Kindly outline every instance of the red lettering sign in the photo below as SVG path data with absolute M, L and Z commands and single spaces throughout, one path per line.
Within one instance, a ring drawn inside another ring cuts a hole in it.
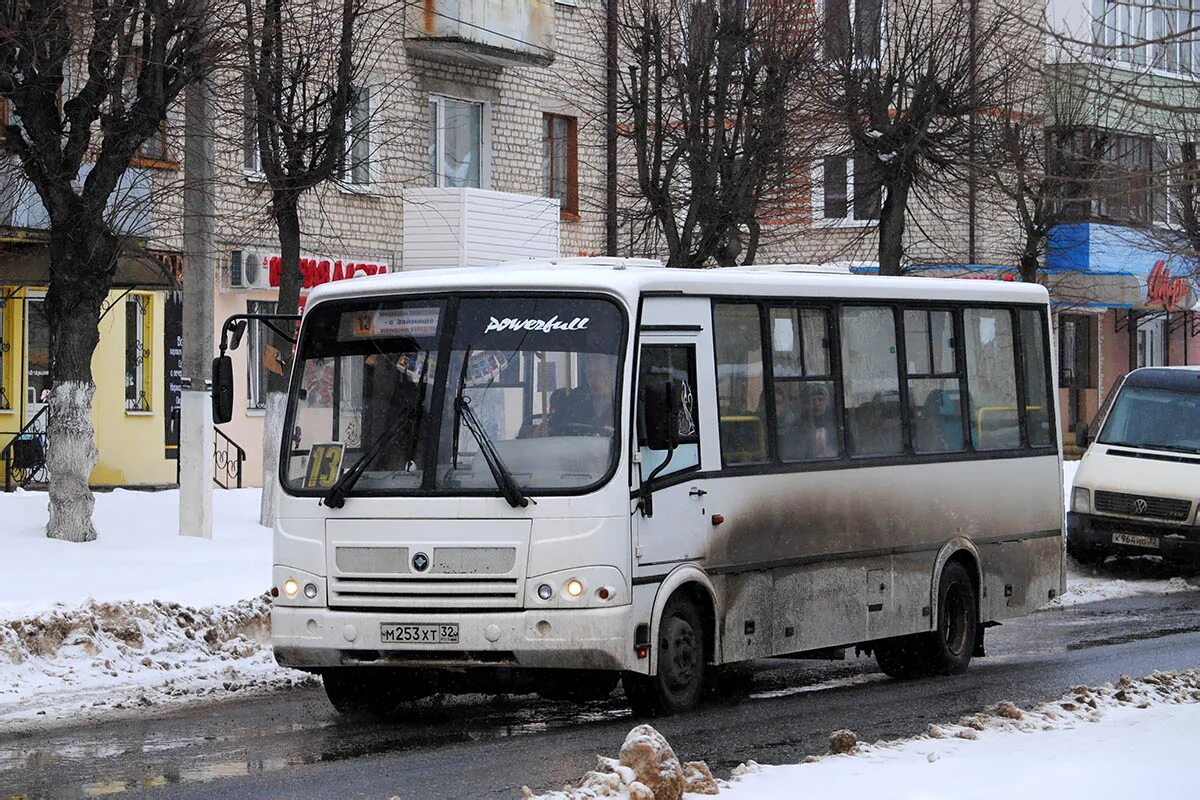
M 362 275 L 381 275 L 390 273 L 390 266 L 385 263 L 357 262 L 337 259 L 301 257 L 299 261 L 302 289 L 307 290 L 319 285 L 335 281 L 345 280 Z M 269 285 L 273 288 L 280 287 L 282 268 L 282 260 L 278 254 L 263 257 L 264 264 L 268 269 Z
M 1180 305 L 1187 297 L 1190 288 L 1187 279 L 1181 277 L 1173 278 L 1165 264 L 1165 260 L 1159 260 L 1155 264 L 1147 280 L 1147 300 L 1149 304 L 1162 304 L 1164 308 Z

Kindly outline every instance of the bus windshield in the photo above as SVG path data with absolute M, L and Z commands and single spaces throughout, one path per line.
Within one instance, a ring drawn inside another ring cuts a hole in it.
M 497 476 L 506 472 L 524 494 L 576 492 L 598 485 L 615 465 L 620 391 L 620 356 L 624 342 L 624 316 L 615 302 L 559 295 L 474 298 L 378 298 L 322 303 L 307 315 L 298 347 L 282 461 L 283 486 L 295 494 L 323 494 L 334 486 L 351 486 L 346 495 L 394 495 L 418 493 L 500 494 L 504 482 Z
M 1200 452 L 1200 394 L 1163 388 L 1125 384 L 1117 397 L 1098 438 L 1099 443 L 1189 452 Z

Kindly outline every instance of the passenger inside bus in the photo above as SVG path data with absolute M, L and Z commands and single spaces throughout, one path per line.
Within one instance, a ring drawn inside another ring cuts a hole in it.
M 828 387 L 822 383 L 812 383 L 784 382 L 775 382 L 775 399 L 779 441 L 780 457 L 787 461 L 825 458 L 838 456 L 837 431 L 832 411 Z
M 571 389 L 560 389 L 551 394 L 547 428 L 550 436 L 573 436 L 610 434 L 615 428 L 614 394 L 616 375 L 616 356 L 599 353 L 580 353 L 579 358 L 582 380 L 579 385 Z

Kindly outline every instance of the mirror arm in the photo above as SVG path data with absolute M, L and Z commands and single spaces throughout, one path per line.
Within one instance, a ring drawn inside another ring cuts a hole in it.
M 663 462 L 653 469 L 650 474 L 639 486 L 639 509 L 644 517 L 653 517 L 653 495 L 652 484 L 654 480 L 670 463 L 676 448 L 672 446 Z

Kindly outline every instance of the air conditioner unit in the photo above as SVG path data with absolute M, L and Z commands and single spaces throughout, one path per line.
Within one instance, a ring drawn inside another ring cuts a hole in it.
M 249 250 L 233 250 L 231 254 L 229 270 L 230 286 L 234 288 L 249 289 L 264 289 L 269 288 L 269 271 L 263 263 L 263 258 L 258 252 Z

